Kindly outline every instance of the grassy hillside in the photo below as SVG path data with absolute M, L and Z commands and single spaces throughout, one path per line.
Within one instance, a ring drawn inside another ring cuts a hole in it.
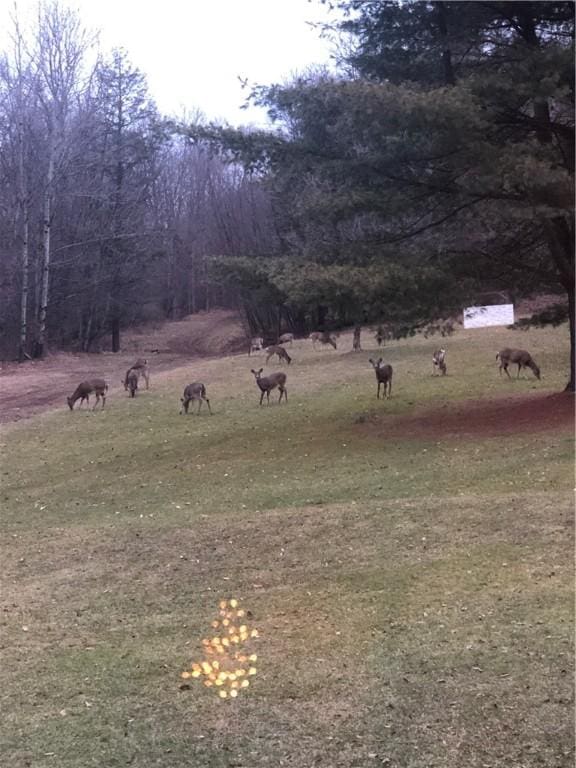
M 295 344 L 288 374 L 288 405 L 261 407 L 250 368 L 264 364 L 262 358 L 242 356 L 214 360 L 153 377 L 153 389 L 131 400 L 116 388 L 103 413 L 56 411 L 5 429 L 2 444 L 3 572 L 1 640 L 4 657 L 0 698 L 4 715 L 0 748 L 7 765 L 16 766 L 262 766 L 551 766 L 571 765 L 572 488 L 573 444 L 570 419 L 543 423 L 551 407 L 565 409 L 568 401 L 545 397 L 562 388 L 567 366 L 566 329 L 519 333 L 497 330 L 461 332 L 447 341 L 449 376 L 433 377 L 430 357 L 439 340 L 418 338 L 389 344 L 381 353 L 395 368 L 392 399 L 378 402 L 368 352 L 313 350 L 307 341 Z M 183 689 L 180 674 L 197 657 L 220 597 L 241 597 L 259 630 L 259 672 L 250 691 L 233 702 L 221 701 L 195 681 Z M 540 383 L 527 372 L 519 382 L 498 377 L 494 353 L 507 344 L 531 349 L 544 374 Z M 215 415 L 179 416 L 179 397 L 186 382 L 205 381 Z M 510 397 L 490 429 L 483 429 L 483 407 Z M 515 405 L 530 405 L 515 429 Z

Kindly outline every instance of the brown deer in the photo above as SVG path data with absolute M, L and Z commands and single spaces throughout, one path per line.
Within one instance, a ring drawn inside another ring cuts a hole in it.
M 433 362 L 433 370 L 434 374 L 438 369 L 442 375 L 446 375 L 447 371 L 447 368 L 445 360 L 446 356 L 446 350 L 442 348 L 435 351 L 432 358 Z
M 134 398 L 138 387 L 139 375 L 137 370 L 131 369 L 127 372 L 124 380 L 124 384 L 125 390 L 129 391 L 130 397 Z
M 279 402 L 280 405 L 283 395 L 287 403 L 287 391 L 285 386 L 286 380 L 286 374 L 282 372 L 273 373 L 266 377 L 261 376 L 263 370 L 262 368 L 257 371 L 251 368 L 251 373 L 255 376 L 256 382 L 261 391 L 260 404 L 261 406 L 265 393 L 267 398 L 267 403 L 269 406 L 269 397 L 271 391 L 278 387 L 280 393 Z
M 530 368 L 533 372 L 537 379 L 540 379 L 540 370 L 528 351 L 519 349 L 505 348 L 496 354 L 496 360 L 500 361 L 499 371 L 501 376 L 503 369 L 510 379 L 511 377 L 508 368 L 510 363 L 518 365 L 517 377 L 519 379 L 521 368 Z
M 337 344 L 336 340 L 335 335 L 327 332 L 313 332 L 308 336 L 312 341 L 314 349 L 316 347 L 316 343 L 319 342 L 323 345 L 329 345 L 336 349 L 337 349 Z
M 278 342 L 280 344 L 290 344 L 291 347 L 294 340 L 294 334 L 292 333 L 285 333 L 280 336 Z
M 369 360 L 375 372 L 378 385 L 377 394 L 377 398 L 380 399 L 380 388 L 382 384 L 384 387 L 384 398 L 390 398 L 391 394 L 393 371 L 392 366 L 388 364 L 382 365 L 383 361 L 381 357 L 376 361 L 369 359 Z
M 285 360 L 290 365 L 292 358 L 288 354 L 284 348 L 278 345 L 274 345 L 267 348 L 266 351 L 267 354 L 266 361 L 267 364 L 272 356 L 277 355 L 280 361 Z
M 93 408 L 94 411 L 100 399 L 102 400 L 101 408 L 105 408 L 106 394 L 108 386 L 104 380 L 100 379 L 90 379 L 79 384 L 74 392 L 67 400 L 70 410 L 74 410 L 74 405 L 79 398 L 80 400 L 80 408 L 85 400 L 89 406 L 89 395 L 94 392 L 96 395 L 96 401 Z
M 125 390 L 129 390 L 128 381 L 128 377 L 131 371 L 137 371 L 138 375 L 143 377 L 146 383 L 146 389 L 149 390 L 149 373 L 148 360 L 144 358 L 138 358 L 134 364 L 127 370 L 124 381 L 124 386 Z
M 259 351 L 263 350 L 264 346 L 264 339 L 261 337 L 254 337 L 249 340 L 249 352 L 248 350 L 249 357 L 253 351 Z
M 210 415 L 212 415 L 210 404 L 210 402 L 206 396 L 206 388 L 204 384 L 197 382 L 189 384 L 185 387 L 183 395 L 181 399 L 182 406 L 180 412 L 181 416 L 183 413 L 187 414 L 190 402 L 198 401 L 198 407 L 197 414 L 199 414 L 203 402 L 206 402 Z

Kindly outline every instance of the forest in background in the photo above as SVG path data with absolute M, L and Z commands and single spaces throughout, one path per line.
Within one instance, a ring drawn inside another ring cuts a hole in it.
M 533 320 L 540 323 L 570 321 L 573 354 L 569 387 L 574 388 L 574 5 L 569 2 L 383 2 L 341 0 L 339 21 L 318 32 L 338 38 L 336 70 L 312 70 L 281 84 L 254 86 L 250 98 L 269 110 L 270 130 L 211 124 L 199 115 L 176 121 L 158 114 L 143 76 L 122 51 L 95 57 L 95 39 L 74 12 L 55 2 L 41 6 L 35 30 L 24 31 L 14 24 L 13 45 L 0 61 L 0 327 L 3 357 L 41 357 L 47 346 L 85 350 L 120 349 L 122 327 L 177 317 L 216 305 L 241 308 L 248 332 L 274 336 L 280 331 L 328 330 L 363 322 L 380 322 L 397 335 L 415 332 L 489 291 L 506 291 L 513 299 L 539 292 L 558 294 L 558 306 Z

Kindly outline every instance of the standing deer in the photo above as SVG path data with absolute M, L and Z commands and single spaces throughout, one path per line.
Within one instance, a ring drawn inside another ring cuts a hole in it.
M 129 390 L 128 379 L 129 375 L 131 371 L 136 371 L 138 376 L 142 375 L 146 383 L 146 389 L 149 390 L 149 373 L 148 360 L 144 358 L 138 358 L 134 364 L 130 367 L 126 373 L 124 381 L 124 386 L 125 390 Z
M 384 398 L 391 398 L 391 392 L 393 372 L 392 366 L 388 364 L 382 364 L 383 360 L 380 357 L 377 362 L 372 359 L 368 359 L 374 369 L 378 385 L 377 394 L 377 398 L 380 399 L 380 388 L 382 384 L 384 387 Z
M 267 364 L 272 356 L 277 355 L 280 361 L 285 360 L 290 365 L 292 358 L 288 354 L 284 348 L 278 345 L 267 347 L 266 351 L 267 353 L 266 362 Z
M 500 361 L 499 371 L 501 376 L 503 369 L 510 379 L 511 377 L 508 369 L 509 363 L 518 364 L 518 370 L 517 377 L 519 379 L 521 368 L 530 368 L 533 372 L 537 379 L 540 379 L 540 370 L 528 351 L 518 349 L 506 348 L 496 354 L 496 360 Z
M 432 358 L 433 362 L 433 370 L 434 374 L 438 369 L 445 376 L 447 372 L 447 368 L 445 360 L 446 356 L 446 350 L 442 348 L 435 351 Z
M 74 392 L 67 400 L 70 410 L 73 410 L 75 402 L 80 399 L 80 408 L 85 400 L 89 406 L 89 396 L 93 391 L 96 395 L 96 401 L 93 408 L 94 411 L 100 399 L 102 400 L 101 408 L 105 408 L 106 394 L 108 386 L 104 380 L 100 379 L 90 379 L 79 384 Z
M 248 355 L 249 353 L 249 357 L 253 351 L 261 351 L 264 347 L 264 339 L 261 337 L 252 337 L 249 342 L 249 350 Z
M 210 415 L 212 415 L 210 404 L 210 402 L 206 396 L 206 388 L 204 384 L 197 382 L 189 384 L 185 387 L 183 395 L 181 399 L 182 406 L 180 412 L 180 416 L 184 413 L 187 414 L 190 402 L 198 401 L 198 406 L 197 415 L 199 415 L 203 400 L 207 404 Z
M 285 333 L 279 337 L 278 343 L 281 344 L 290 344 L 291 347 L 294 340 L 294 334 L 292 333 Z
M 251 368 L 251 373 L 255 376 L 256 382 L 260 390 L 261 390 L 260 405 L 262 405 L 264 395 L 266 394 L 267 399 L 267 403 L 269 406 L 269 397 L 271 391 L 278 387 L 280 393 L 279 402 L 280 405 L 283 395 L 287 404 L 287 391 L 285 386 L 286 380 L 286 374 L 282 372 L 273 373 L 266 377 L 261 376 L 263 370 L 262 368 L 257 371 Z
M 138 388 L 138 384 L 139 376 L 138 371 L 134 369 L 130 369 L 127 373 L 124 380 L 124 384 L 125 390 L 129 391 L 130 397 L 135 397 L 136 392 Z

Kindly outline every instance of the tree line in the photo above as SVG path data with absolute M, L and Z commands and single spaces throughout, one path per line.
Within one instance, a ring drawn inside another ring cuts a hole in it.
M 268 282 L 270 304 L 282 302 L 297 313 L 317 305 L 316 322 L 332 322 L 345 315 L 359 320 L 379 317 L 409 332 L 490 292 L 507 292 L 513 299 L 541 291 L 558 294 L 558 306 L 533 322 L 569 320 L 571 343 L 570 389 L 574 389 L 574 4 L 570 2 L 402 2 L 395 0 L 340 0 L 340 19 L 322 31 L 343 37 L 336 71 L 312 71 L 285 83 L 254 87 L 251 99 L 268 109 L 273 130 L 249 131 L 217 125 L 191 125 L 188 134 L 200 145 L 208 143 L 261 178 L 271 197 L 279 233 L 280 253 L 273 263 L 255 259 L 243 266 L 244 279 L 238 290 L 259 299 Z M 221 265 L 238 285 L 238 265 L 225 259 Z
M 242 308 L 248 332 L 274 337 L 283 331 L 333 330 L 338 326 L 378 321 L 397 335 L 413 333 L 490 291 L 507 292 L 513 299 L 539 291 L 558 294 L 558 306 L 533 322 L 571 322 L 570 388 L 574 389 L 574 3 L 568 2 L 401 2 L 397 0 L 339 0 L 336 20 L 319 31 L 339 39 L 335 70 L 313 69 L 284 83 L 254 86 L 249 99 L 268 110 L 270 129 L 234 128 L 198 119 L 167 120 L 157 112 L 143 76 L 120 50 L 107 57 L 94 56 L 94 42 L 75 14 L 53 2 L 40 7 L 36 28 L 24 34 L 15 22 L 12 47 L 0 63 L 0 247 L 2 251 L 0 289 L 3 354 L 42 355 L 47 343 L 91 351 L 107 337 L 113 350 L 119 349 L 121 327 L 146 320 L 177 317 L 218 303 Z
M 0 59 L 0 352 L 3 357 L 41 357 L 48 346 L 93 351 L 106 342 L 115 352 L 121 347 L 121 328 L 139 322 L 177 317 L 235 299 L 209 275 L 208 256 L 262 255 L 274 250 L 276 239 L 268 195 L 240 165 L 231 165 L 204 148 L 196 146 L 159 113 L 148 92 L 146 80 L 121 49 L 104 56 L 97 54 L 96 38 L 84 28 L 77 13 L 55 2 L 42 5 L 33 28 L 25 30 L 14 19 L 11 48 Z

